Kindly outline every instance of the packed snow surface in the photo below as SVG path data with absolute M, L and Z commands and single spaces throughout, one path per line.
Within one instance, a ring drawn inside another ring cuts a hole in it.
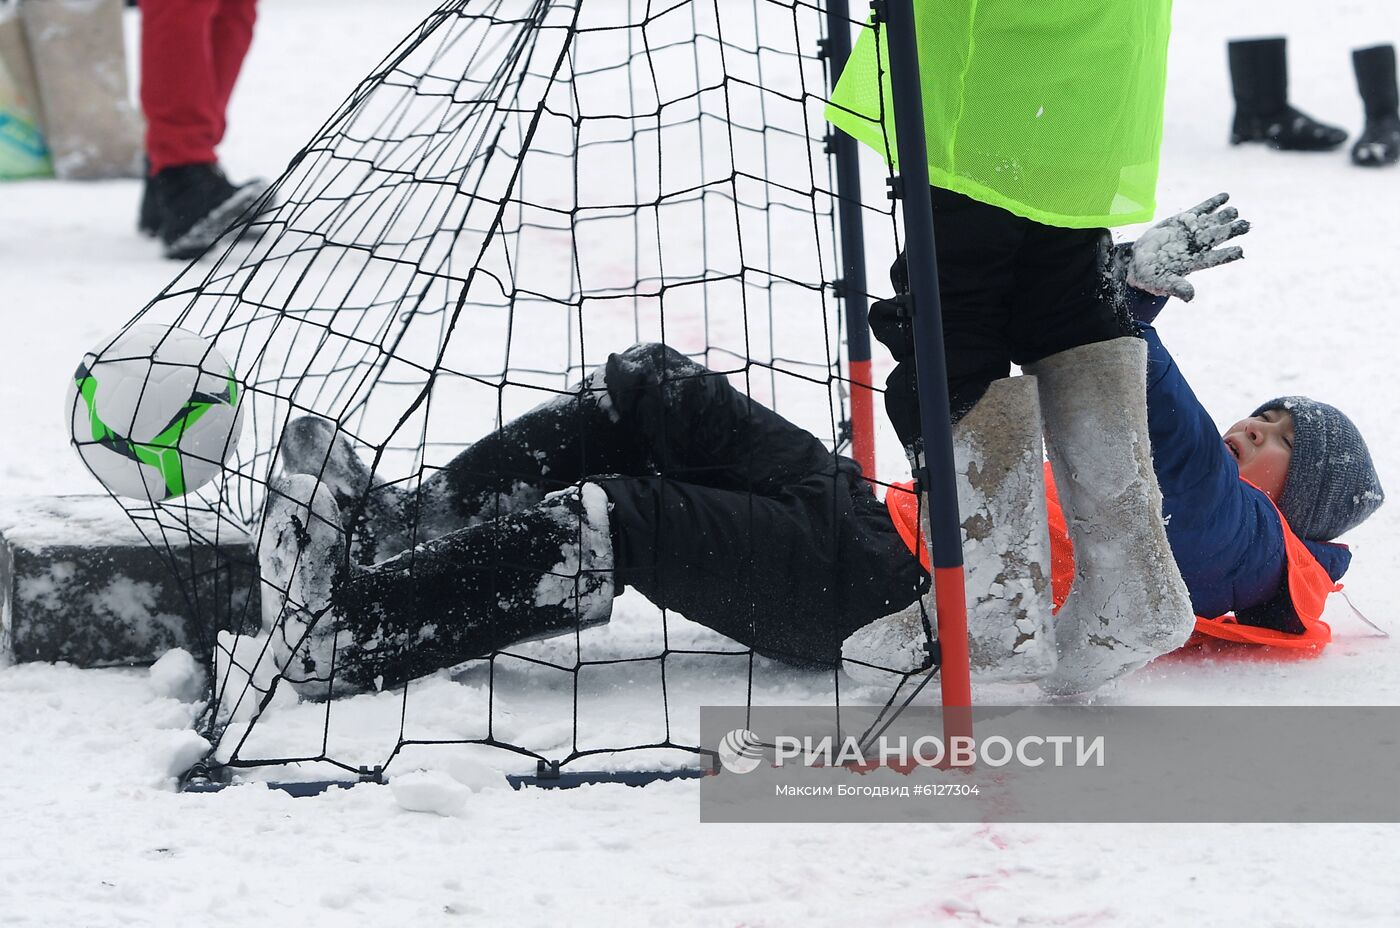
M 295 800 L 255 782 L 213 796 L 176 794 L 173 776 L 210 748 L 191 729 L 198 668 L 177 653 L 146 669 L 81 670 L 60 664 L 0 667 L 0 925 L 349 924 L 820 924 L 1115 925 L 1391 925 L 1400 893 L 1400 829 L 1393 825 L 699 826 L 695 782 L 548 792 L 502 790 L 496 761 L 459 747 L 398 757 L 389 782 Z M 1176 4 L 1159 212 L 1162 217 L 1224 189 L 1251 224 L 1243 262 L 1192 276 L 1197 299 L 1168 307 L 1158 326 L 1193 386 L 1223 428 L 1272 395 L 1305 393 L 1346 409 L 1367 437 L 1383 480 L 1400 486 L 1400 431 L 1393 429 L 1394 304 L 1400 288 L 1400 170 L 1358 170 L 1342 152 L 1299 156 L 1225 145 L 1231 109 L 1224 45 L 1226 37 L 1288 33 L 1293 104 L 1356 131 L 1362 124 L 1348 50 L 1400 38 L 1400 12 L 1385 3 L 1337 2 L 1326 9 L 1294 0 L 1286 4 Z M 134 232 L 138 184 L 26 182 L 0 188 L 0 277 L 6 302 L 0 349 L 0 490 L 8 495 L 89 493 L 99 489 L 67 446 L 62 403 L 67 380 L 80 356 L 148 301 L 179 270 Z M 385 51 L 435 5 L 428 0 L 263 3 L 258 35 L 234 99 L 223 157 L 232 176 L 275 175 Z M 1400 701 L 1400 643 L 1375 636 L 1336 596 L 1327 615 L 1337 639 L 1320 660 L 1290 664 L 1173 662 L 1151 666 L 1101 692 L 1099 700 L 1119 704 L 1394 704 Z M 339 709 L 303 704 L 281 687 L 268 710 L 287 721 L 262 733 L 269 748 L 324 733 L 347 749 L 369 751 L 397 728 L 402 701 L 392 694 L 363 696 Z M 1372 620 L 1393 630 L 1400 565 L 1400 504 L 1393 503 L 1347 538 L 1356 554 L 1346 592 Z M 506 675 L 496 722 L 541 751 L 567 745 L 574 728 L 526 674 Z M 433 731 L 468 733 L 486 689 L 478 672 L 430 678 L 415 695 L 416 719 Z M 603 731 L 645 737 L 656 722 L 637 693 L 649 682 L 620 673 L 592 681 Z M 822 700 L 830 676 L 768 671 L 767 702 Z M 232 662 L 250 671 L 247 701 L 227 708 L 234 726 L 247 723 L 268 682 L 254 639 L 243 639 Z M 605 649 L 651 621 L 645 602 L 623 599 L 610 634 L 584 644 Z M 880 425 L 881 477 L 899 479 L 902 459 L 892 432 Z M 981 686 L 980 703 L 1039 700 L 1030 686 Z M 691 697 L 714 692 L 705 667 L 696 667 Z M 571 646 L 556 640 L 530 645 L 546 656 Z M 873 281 L 888 257 L 872 256 Z M 877 382 L 888 363 L 877 349 Z

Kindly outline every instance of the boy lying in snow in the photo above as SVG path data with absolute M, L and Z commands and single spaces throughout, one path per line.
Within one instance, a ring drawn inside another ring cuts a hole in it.
M 391 686 L 519 642 L 606 621 L 615 595 L 630 584 L 654 602 L 772 657 L 832 666 L 844 657 L 907 671 L 918 666 L 928 621 L 919 600 L 929 580 L 906 539 L 914 540 L 906 491 L 880 503 L 852 460 L 828 451 L 818 439 L 735 390 L 724 377 L 661 345 L 639 345 L 611 357 L 573 392 L 545 403 L 478 441 L 415 489 L 378 485 L 345 436 L 326 420 L 305 418 L 290 422 L 280 451 L 284 476 L 271 487 L 260 543 L 264 612 L 278 666 L 301 694 L 321 698 Z M 1219 437 L 1151 327 L 1147 327 L 1150 430 L 1171 546 L 1196 612 L 1300 635 L 1309 625 L 1288 591 L 1310 555 L 1331 580 L 1341 576 L 1350 558 L 1344 547 L 1321 544 L 1367 518 L 1383 499 L 1368 453 L 1350 420 L 1331 407 L 1297 397 L 1271 401 Z M 1054 692 L 1085 691 L 1180 644 L 1192 626 L 1189 614 L 1164 646 L 1161 631 L 1116 627 L 1096 635 L 1052 627 L 1045 580 L 1051 573 L 1043 518 L 1026 518 L 1045 502 L 1034 377 L 999 382 L 956 429 L 970 591 L 980 569 L 987 583 L 969 611 L 974 663 L 989 676 L 1017 679 L 1045 677 Z M 1102 554 L 1074 580 L 1097 570 L 1110 585 L 1113 563 Z M 1080 532 L 1111 514 L 1073 512 Z M 1069 505 L 1085 481 L 1117 474 L 1074 474 Z

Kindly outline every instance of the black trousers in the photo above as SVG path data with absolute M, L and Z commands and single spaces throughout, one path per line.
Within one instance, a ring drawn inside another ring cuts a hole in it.
M 337 611 L 356 643 L 340 656 L 341 673 L 363 685 L 391 685 L 519 642 L 582 624 L 584 608 L 596 619 L 597 577 L 567 574 L 585 534 L 577 521 L 587 516 L 576 500 L 540 499 L 546 492 L 588 481 L 608 495 L 614 589 L 632 585 L 652 601 L 768 655 L 803 664 L 834 664 L 844 638 L 867 623 L 911 604 L 929 580 L 899 536 L 853 460 L 828 451 L 814 436 L 733 388 L 726 378 L 661 345 L 640 345 L 612 357 L 576 393 L 551 400 L 468 447 L 407 503 L 404 513 L 451 529 L 389 561 L 353 573 L 334 593 Z
M 954 422 L 974 406 L 992 381 L 1008 376 L 1011 364 L 1026 365 L 1071 348 L 1132 334 L 1133 330 L 1105 275 L 1111 239 L 1105 229 L 1067 229 L 1044 225 L 951 191 L 932 188 L 937 261 L 951 409 Z M 873 303 L 869 318 L 874 335 L 889 349 L 897 365 L 887 381 L 886 408 L 892 423 L 906 448 L 915 446 L 920 434 L 912 332 L 908 317 L 893 299 Z M 904 254 L 892 266 L 891 279 L 898 293 L 908 289 Z
M 927 578 L 894 529 L 887 512 L 852 459 L 832 453 L 812 435 L 734 389 L 723 375 L 711 372 L 667 348 L 649 344 L 612 358 L 607 367 L 607 386 L 621 420 L 631 425 L 642 446 L 639 473 L 596 480 L 612 500 L 612 522 L 618 580 L 641 591 L 647 598 L 768 655 L 802 663 L 835 664 L 844 638 L 875 619 L 906 607 L 927 585 Z

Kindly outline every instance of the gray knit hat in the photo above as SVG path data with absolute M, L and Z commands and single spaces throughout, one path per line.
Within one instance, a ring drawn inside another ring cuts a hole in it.
M 1292 530 L 1301 537 L 1316 541 L 1330 541 L 1368 518 L 1384 502 L 1384 496 L 1366 444 L 1353 422 L 1335 407 L 1300 396 L 1286 396 L 1273 399 L 1259 406 L 1252 415 L 1271 410 L 1284 410 L 1292 414 L 1295 431 L 1293 451 L 1283 490 L 1278 505 Z

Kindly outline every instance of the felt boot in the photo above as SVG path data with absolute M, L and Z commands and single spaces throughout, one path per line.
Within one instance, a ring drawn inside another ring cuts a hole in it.
M 998 379 L 953 429 L 957 490 L 962 529 L 971 671 L 979 680 L 1024 682 L 1040 679 L 1054 669 L 1056 656 L 1051 616 L 1050 565 L 1038 394 L 1033 376 Z M 931 595 L 854 633 L 843 646 L 843 658 L 907 673 L 926 664 L 926 623 L 936 623 Z M 926 524 L 927 496 L 918 508 Z
M 1365 107 L 1365 126 L 1361 135 L 1351 150 L 1351 159 L 1356 165 L 1369 167 L 1390 165 L 1400 161 L 1400 102 L 1397 97 L 1396 57 L 1394 45 L 1385 45 L 1353 51 L 1353 61 L 1359 91 Z
M 1334 149 L 1344 143 L 1347 137 L 1345 130 L 1321 122 L 1289 105 L 1285 38 L 1274 38 L 1231 41 L 1227 47 L 1236 110 L 1229 141 L 1234 145 L 1250 142 L 1264 142 L 1279 150 L 1326 151 Z
M 1074 550 L 1076 572 L 1073 587 L 1054 623 L 1059 660 L 1055 672 L 1041 684 L 1049 693 L 1064 695 L 1087 692 L 1183 644 L 1195 625 L 1189 596 L 1169 546 L 1162 518 L 1162 498 L 1152 465 L 1145 392 L 1146 344 L 1138 338 L 1126 337 L 1070 349 L 1025 367 L 1038 378 L 1046 444 Z
M 138 178 L 142 168 L 142 116 L 129 100 L 126 53 L 123 32 L 123 5 L 121 0 L 85 0 L 81 2 L 36 2 L 19 4 L 19 17 L 23 24 L 39 94 L 34 98 L 43 110 L 42 125 L 56 176 L 60 179 Z

